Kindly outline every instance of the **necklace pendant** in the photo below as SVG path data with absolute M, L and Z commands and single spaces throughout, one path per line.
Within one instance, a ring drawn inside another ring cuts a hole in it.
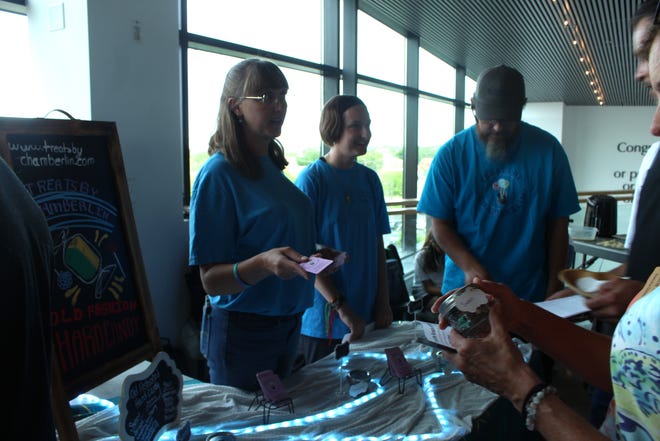
M 350 204 L 351 202 L 351 198 L 349 193 L 347 193 L 346 192 L 345 197 L 346 204 Z

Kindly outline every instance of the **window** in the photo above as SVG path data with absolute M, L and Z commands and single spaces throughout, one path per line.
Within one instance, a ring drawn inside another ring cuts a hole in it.
M 368 108 L 371 120 L 371 129 L 372 135 L 367 154 L 358 159 L 361 163 L 377 172 L 381 180 L 386 200 L 401 199 L 403 195 L 403 151 L 404 129 L 404 97 L 402 93 L 390 91 L 385 89 L 364 85 L 358 85 L 357 94 L 364 102 Z
M 465 79 L 465 101 L 469 104 L 473 95 L 476 90 L 476 81 L 466 76 Z M 464 128 L 468 128 L 474 125 L 475 121 L 470 105 L 468 105 L 465 110 L 464 123 Z
M 269 0 L 245 0 L 238 2 L 219 2 L 211 0 L 180 0 L 187 17 L 181 39 L 187 62 L 184 68 L 187 75 L 183 98 L 187 104 L 186 122 L 189 169 L 185 171 L 188 196 L 198 170 L 207 159 L 208 142 L 215 129 L 221 91 L 227 71 L 242 58 L 268 56 L 280 67 L 289 81 L 288 110 L 280 138 L 290 165 L 283 172 L 293 181 L 303 167 L 317 159 L 323 150 L 318 127 L 322 107 L 332 90 L 355 90 L 370 111 L 372 137 L 367 154 L 358 160 L 379 173 L 387 201 L 399 201 L 404 198 L 404 172 L 408 183 L 412 180 L 419 196 L 432 158 L 439 147 L 454 134 L 456 109 L 463 111 L 462 105 L 453 101 L 471 97 L 476 82 L 466 77 L 465 96 L 456 96 L 456 70 L 427 51 L 419 48 L 418 82 L 406 78 L 407 66 L 406 51 L 409 43 L 405 37 L 358 9 L 357 14 L 357 84 L 342 84 L 344 25 L 344 2 L 339 0 L 291 0 L 276 2 Z M 394 243 L 406 254 L 415 251 L 415 244 L 424 239 L 426 227 L 424 217 L 416 214 L 394 214 L 389 218 L 393 233 L 385 238 L 386 243 Z M 325 65 L 322 47 L 339 47 L 339 65 Z M 406 103 L 416 102 L 409 97 L 418 97 L 418 120 L 413 121 L 406 111 Z M 417 164 L 406 164 L 404 149 L 418 149 Z M 326 19 L 332 23 L 336 18 L 339 26 L 324 28 L 324 13 L 329 5 L 337 8 Z M 417 130 L 417 145 L 406 145 L 414 136 L 405 131 Z M 473 119 L 468 106 L 464 125 L 471 126 Z M 334 41 L 337 45 L 324 45 L 328 41 Z
M 404 37 L 366 14 L 359 10 L 357 26 L 358 30 L 357 46 L 357 70 L 359 74 L 398 84 L 405 85 L 405 51 L 406 41 Z M 384 49 L 387 55 L 384 57 Z
M 320 157 L 322 142 L 320 138 L 319 125 L 322 106 L 322 76 L 292 69 L 281 68 L 289 84 L 289 91 L 287 95 L 288 109 L 280 138 L 285 150 L 285 154 L 289 164 L 284 172 L 290 179 L 295 180 L 302 168 Z
M 201 51 L 188 49 L 188 113 L 189 137 L 190 182 L 192 186 L 197 173 L 208 157 L 207 151 L 210 138 L 215 131 L 221 93 L 226 74 L 231 67 L 241 60 L 238 58 Z
M 243 59 L 235 57 L 197 50 L 188 49 L 188 106 L 190 178 L 191 188 L 197 173 L 208 157 L 207 151 L 209 139 L 215 131 L 221 95 L 225 77 L 231 67 Z M 321 76 L 280 66 L 289 84 L 289 92 L 287 96 L 288 109 L 280 140 L 284 147 L 289 166 L 283 171 L 293 180 L 297 176 L 301 168 L 318 157 L 321 150 L 321 143 L 318 128 L 321 106 Z
M 432 160 L 439 147 L 446 143 L 454 134 L 454 118 L 455 108 L 453 105 L 429 99 L 420 98 L 419 103 L 418 151 L 417 184 L 417 194 L 420 195 Z
M 419 88 L 424 91 L 450 98 L 455 98 L 456 78 L 456 72 L 454 68 L 449 65 L 420 47 L 419 54 Z
M 0 47 L 0 57 L 3 61 L 3 67 L 0 72 L 0 116 L 21 117 L 42 117 L 45 115 L 37 113 L 45 107 L 40 87 L 40 81 L 36 75 L 30 48 L 27 16 L 22 14 L 0 11 L 0 39 L 3 43 Z
M 228 42 L 242 45 L 316 62 L 321 62 L 323 28 L 321 8 L 322 0 L 289 0 L 285 2 L 269 0 L 251 0 L 229 1 L 207 0 L 187 0 L 187 24 L 188 32 Z

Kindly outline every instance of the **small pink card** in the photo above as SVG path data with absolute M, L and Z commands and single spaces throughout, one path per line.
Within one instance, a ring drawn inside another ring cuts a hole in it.
M 333 263 L 333 260 L 312 256 L 309 261 L 301 263 L 300 266 L 307 271 L 314 274 L 318 274 L 320 272 L 328 266 Z

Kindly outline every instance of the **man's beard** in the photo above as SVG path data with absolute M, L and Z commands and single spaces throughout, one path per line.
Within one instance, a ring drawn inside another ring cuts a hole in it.
M 493 134 L 490 130 L 481 131 L 478 127 L 477 131 L 478 137 L 485 147 L 485 150 L 487 158 L 492 161 L 502 162 L 506 160 L 509 154 L 511 145 L 512 145 L 517 133 L 518 129 L 511 131 L 502 131 L 497 134 Z
M 494 140 L 489 137 L 484 144 L 485 144 L 486 155 L 489 160 L 498 162 L 502 162 L 506 160 L 509 151 L 509 147 L 510 143 L 508 139 L 502 139 Z

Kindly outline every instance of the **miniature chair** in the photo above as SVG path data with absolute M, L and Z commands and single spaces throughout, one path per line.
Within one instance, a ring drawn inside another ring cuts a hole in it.
M 261 389 L 261 396 L 257 393 L 253 401 L 259 400 L 257 408 L 261 405 L 263 406 L 263 418 L 264 424 L 268 424 L 270 413 L 271 410 L 286 406 L 288 409 L 289 413 L 294 413 L 294 408 L 293 403 L 278 375 L 271 370 L 266 370 L 257 373 L 256 376 Z
M 388 368 L 383 378 L 385 378 L 387 374 L 398 379 L 398 391 L 401 395 L 405 389 L 405 383 L 407 379 L 415 377 L 417 382 L 421 387 L 422 383 L 422 378 L 421 369 L 414 369 L 405 357 L 400 347 L 393 347 L 391 348 L 386 348 L 385 351 L 388 363 Z M 389 379 L 388 377 L 384 382 L 382 378 L 380 383 L 385 384 Z

